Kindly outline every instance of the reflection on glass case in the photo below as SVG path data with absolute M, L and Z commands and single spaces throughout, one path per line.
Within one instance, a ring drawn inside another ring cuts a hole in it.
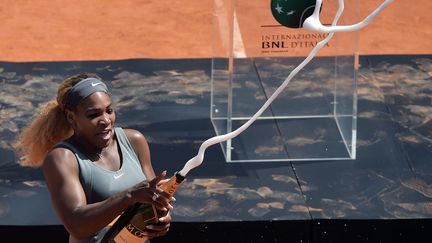
M 335 33 L 328 44 L 322 48 L 316 57 L 294 77 L 285 89 L 262 115 L 246 130 L 236 137 L 220 144 L 227 162 L 336 160 L 355 159 L 356 155 L 357 78 L 358 62 L 358 32 Z M 316 44 L 327 36 L 327 34 L 310 32 L 301 28 L 301 19 L 298 27 L 286 27 L 277 14 L 281 13 L 290 16 L 296 14 L 302 18 L 311 14 L 310 9 L 304 11 L 300 14 L 291 6 L 274 1 L 262 0 L 251 1 L 241 0 L 214 0 L 213 21 L 213 53 L 211 83 L 211 120 L 217 135 L 225 134 L 235 130 L 251 118 L 287 77 L 294 68 L 302 62 Z M 358 15 L 358 0 L 345 4 L 345 10 L 338 24 L 350 24 L 356 22 Z M 336 0 L 324 1 L 320 17 L 323 24 L 331 24 L 338 6 Z

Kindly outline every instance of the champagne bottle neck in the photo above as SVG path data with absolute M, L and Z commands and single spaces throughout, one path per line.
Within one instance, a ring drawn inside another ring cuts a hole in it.
M 160 188 L 172 196 L 183 181 L 186 178 L 177 173 L 175 173 L 169 180 L 161 185 Z

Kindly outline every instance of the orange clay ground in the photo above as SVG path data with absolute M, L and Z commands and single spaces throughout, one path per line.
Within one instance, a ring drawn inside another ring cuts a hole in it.
M 97 60 L 140 58 L 208 58 L 212 56 L 211 47 L 211 35 L 213 0 L 174 0 L 166 1 L 144 0 L 94 0 L 90 1 L 78 0 L 61 1 L 57 0 L 30 1 L 24 0 L 3 0 L 0 9 L 0 61 L 40 61 Z M 432 1 L 428 0 L 409 1 L 405 0 L 396 0 L 375 19 L 373 23 L 360 31 L 359 49 L 360 55 L 383 54 L 432 54 L 432 15 L 428 12 L 432 7 Z M 368 15 L 382 1 L 378 0 L 360 0 L 360 14 L 362 18 Z

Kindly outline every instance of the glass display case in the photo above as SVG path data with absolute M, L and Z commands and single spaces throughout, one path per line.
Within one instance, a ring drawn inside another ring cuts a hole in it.
M 262 115 L 246 130 L 236 137 L 220 144 L 227 162 L 293 161 L 336 160 L 356 159 L 356 146 L 358 46 L 358 32 L 335 33 L 328 44 L 322 48 L 314 59 L 294 77 L 285 89 Z M 210 117 L 217 135 L 225 134 L 235 130 L 251 118 L 287 77 L 294 68 L 302 62 L 316 44 L 327 36 L 327 34 L 311 32 L 295 27 L 286 27 L 277 21 L 275 10 L 291 16 L 295 11 L 275 1 L 263 0 L 250 1 L 242 0 L 214 0 L 212 40 L 213 54 L 211 76 L 211 98 Z M 354 23 L 358 21 L 358 0 L 348 2 L 338 25 Z M 331 24 L 338 6 L 336 0 L 324 1 L 320 17 L 323 24 Z

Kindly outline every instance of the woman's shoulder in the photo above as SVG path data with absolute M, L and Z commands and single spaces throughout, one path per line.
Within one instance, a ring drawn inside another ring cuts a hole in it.
M 133 129 L 127 128 L 123 128 L 123 130 L 128 140 L 132 147 L 135 151 L 139 151 L 142 147 L 147 147 L 148 145 L 147 141 L 145 137 L 140 131 Z
M 123 128 L 123 130 L 129 141 L 134 143 L 137 142 L 137 143 L 145 141 L 145 137 L 140 131 L 133 129 L 127 128 Z
M 77 168 L 76 158 L 74 152 L 72 151 L 68 148 L 64 146 L 57 146 L 48 152 L 48 153 L 45 158 L 43 165 L 45 167 L 60 167 L 58 166 L 73 168 Z

